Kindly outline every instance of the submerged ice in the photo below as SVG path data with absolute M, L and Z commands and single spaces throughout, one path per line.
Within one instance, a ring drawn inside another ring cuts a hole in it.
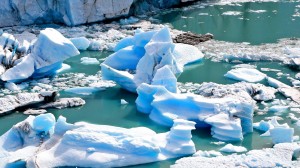
M 4 168 L 6 164 L 12 167 L 22 164 L 28 167 L 53 167 L 68 166 L 91 167 L 118 167 L 153 162 L 195 153 L 195 146 L 191 138 L 191 132 L 194 128 L 194 122 L 183 120 L 175 120 L 174 124 L 169 132 L 158 134 L 148 128 L 142 127 L 133 128 L 129 129 L 105 125 L 97 125 L 81 122 L 73 124 L 67 123 L 65 117 L 59 117 L 56 122 L 53 115 L 48 113 L 37 116 L 30 116 L 25 120 L 13 126 L 10 130 L 0 137 L 0 166 Z

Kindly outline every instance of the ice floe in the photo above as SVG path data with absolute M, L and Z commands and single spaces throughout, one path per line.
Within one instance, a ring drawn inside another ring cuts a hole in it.
M 237 69 L 233 69 L 227 72 L 224 76 L 228 78 L 240 81 L 252 82 L 254 82 L 252 83 L 259 82 L 265 79 L 266 75 L 255 69 L 249 68 L 235 68 Z
M 13 167 L 22 164 L 28 167 L 57 167 L 64 166 L 95 167 L 118 167 L 153 162 L 178 157 L 195 153 L 195 146 L 191 138 L 191 130 L 194 129 L 194 122 L 183 120 L 175 120 L 173 126 L 169 132 L 158 134 L 148 128 L 142 127 L 133 128 L 129 129 L 105 125 L 97 125 L 81 122 L 73 124 L 67 123 L 65 117 L 59 117 L 57 122 L 52 114 L 43 114 L 35 117 L 31 115 L 25 120 L 13 126 L 10 130 L 0 137 L 0 166 L 4 167 L 8 165 Z
M 299 161 L 293 161 L 293 157 L 297 156 L 299 153 L 299 144 L 295 143 L 283 143 L 275 145 L 273 148 L 267 148 L 259 150 L 252 150 L 244 154 L 238 155 L 234 154 L 232 155 L 212 157 L 188 157 L 177 160 L 175 164 L 170 167 L 174 168 L 182 168 L 205 167 L 225 167 L 229 168 L 242 167 L 298 167 L 293 165 L 300 165 Z

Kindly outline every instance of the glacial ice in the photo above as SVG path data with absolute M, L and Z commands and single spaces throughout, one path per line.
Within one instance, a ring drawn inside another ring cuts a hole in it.
M 264 132 L 265 133 L 260 136 L 270 136 L 272 139 L 273 144 L 284 143 L 289 143 L 293 142 L 294 128 L 290 128 L 288 124 L 287 123 L 283 124 L 279 124 L 277 121 L 276 116 L 273 116 L 271 120 L 267 122 L 263 120 L 257 123 L 253 123 L 253 126 L 254 128 Z
M 11 82 L 19 82 L 26 79 L 31 78 L 41 78 L 45 76 L 49 76 L 56 73 L 56 71 L 62 67 L 62 61 L 68 58 L 79 54 L 79 52 L 72 43 L 57 31 L 50 28 L 41 31 L 37 39 L 30 47 L 25 47 L 28 48 L 24 52 L 22 46 L 20 46 L 18 41 L 11 35 L 4 33 L 0 37 L 0 48 L 6 51 L 12 48 L 13 52 L 11 53 L 7 53 L 1 56 L 6 59 L 3 65 L 5 70 L 1 72 L 1 80 Z M 19 54 L 22 56 L 17 56 Z
M 195 123 L 190 121 L 182 120 L 175 120 L 173 126 L 169 132 L 158 134 L 148 128 L 142 127 L 133 128 L 129 129 L 105 125 L 97 125 L 81 122 L 70 124 L 66 122 L 66 118 L 60 116 L 56 122 L 52 113 L 35 116 L 30 116 L 25 120 L 13 126 L 10 130 L 0 137 L 0 167 L 5 167 L 6 165 L 15 166 L 22 163 L 28 167 L 54 167 L 67 166 L 90 167 L 118 167 L 152 162 L 174 158 L 195 153 L 195 146 L 191 138 L 191 131 L 194 127 Z
M 299 144 L 295 143 L 280 143 L 282 144 L 277 144 L 272 148 L 266 148 L 259 150 L 252 150 L 244 154 L 239 155 L 235 154 L 224 156 L 210 157 L 188 157 L 177 160 L 175 164 L 170 167 L 173 168 L 188 168 L 199 167 L 201 164 L 201 167 L 215 167 L 213 168 L 222 167 L 230 168 L 241 167 L 298 167 L 293 165 L 299 165 L 299 161 L 293 161 L 293 155 L 295 158 L 299 152 Z
M 87 65 L 92 65 L 90 64 L 98 65 L 101 63 L 95 58 L 83 57 L 81 59 L 81 63 Z
M 252 131 L 252 117 L 254 108 L 254 104 L 252 102 L 244 101 L 230 97 L 220 98 L 206 98 L 202 96 L 190 93 L 184 94 L 178 94 L 170 92 L 163 86 L 150 85 L 143 83 L 137 89 L 138 96 L 136 103 L 138 111 L 148 114 L 150 118 L 157 123 L 167 126 L 172 126 L 174 119 L 184 119 L 194 121 L 197 123 L 196 127 L 204 127 L 210 125 L 212 126 L 212 134 L 215 138 L 226 141 L 237 141 L 243 139 L 243 135 Z
M 249 68 L 235 68 L 237 69 L 233 69 L 227 72 L 224 76 L 228 78 L 240 81 L 253 82 L 251 83 L 259 82 L 265 79 L 266 77 L 266 75 L 255 69 Z
M 90 46 L 90 42 L 87 38 L 83 37 L 79 37 L 75 38 L 71 38 L 70 40 L 78 50 L 88 50 L 86 49 Z
M 237 153 L 246 152 L 247 150 L 245 147 L 241 146 L 235 146 L 231 144 L 228 144 L 226 145 L 220 149 L 221 152 L 230 153 Z
M 184 65 L 201 60 L 203 54 L 195 47 L 184 44 L 173 44 L 169 29 L 165 27 L 157 31 L 151 31 L 145 32 L 138 30 L 133 37 L 128 37 L 123 39 L 116 45 L 115 50 L 116 52 L 108 57 L 101 65 L 102 75 L 103 73 L 103 79 L 112 80 L 119 84 L 123 88 L 132 92 L 136 92 L 136 88 L 142 83 L 168 85 L 167 88 L 174 92 L 176 91 L 175 87 L 174 78 L 173 76 L 178 76 L 183 70 Z M 160 74 L 167 73 L 169 79 L 163 80 Z
M 222 154 L 220 152 L 212 150 L 210 151 L 204 151 L 200 150 L 193 154 L 193 157 L 213 157 L 222 156 Z

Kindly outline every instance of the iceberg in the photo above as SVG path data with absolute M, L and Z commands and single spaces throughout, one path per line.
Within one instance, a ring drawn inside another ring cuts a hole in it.
M 27 50 L 24 50 L 24 47 L 19 45 L 19 42 L 11 35 L 4 33 L 0 37 L 0 49 L 1 57 L 6 61 L 3 61 L 0 70 L 1 80 L 11 82 L 19 82 L 25 80 L 29 78 L 41 78 L 46 76 L 50 76 L 56 73 L 62 66 L 62 62 L 66 59 L 79 54 L 79 52 L 70 40 L 66 39 L 64 36 L 54 29 L 48 28 L 44 30 L 42 30 L 36 41 L 26 47 Z M 8 51 L 12 50 L 12 52 L 5 52 L 1 53 L 1 49 L 3 51 Z
M 252 131 L 252 120 L 255 104 L 247 101 L 242 101 L 230 97 L 216 98 L 208 98 L 198 95 L 190 93 L 182 94 L 173 93 L 167 90 L 164 86 L 156 85 L 151 85 L 144 83 L 137 88 L 138 97 L 136 103 L 138 111 L 148 114 L 152 120 L 159 124 L 171 127 L 174 119 L 183 119 L 193 121 L 197 123 L 196 128 L 212 126 L 212 133 L 215 138 L 226 141 L 235 141 L 243 139 L 243 135 Z
M 10 130 L 0 137 L 0 167 L 10 166 L 13 167 L 22 164 L 27 167 L 45 167 L 45 168 L 66 166 L 91 167 L 119 167 L 147 163 L 179 157 L 195 153 L 195 146 L 191 138 L 191 132 L 194 128 L 195 123 L 190 121 L 182 120 L 175 120 L 174 124 L 169 132 L 161 133 L 158 134 L 151 130 L 144 127 L 130 128 L 130 129 L 104 125 L 96 125 L 83 122 L 72 124 L 67 123 L 65 118 L 61 116 L 56 122 L 53 115 L 49 113 L 36 116 L 30 116 L 25 120 L 13 126 Z
M 103 79 L 108 80 L 113 80 L 123 88 L 132 92 L 136 92 L 137 87 L 143 83 L 158 85 L 164 85 L 173 92 L 176 92 L 176 77 L 178 77 L 183 70 L 184 65 L 198 61 L 199 61 L 203 58 L 203 54 L 195 47 L 187 44 L 174 44 L 170 34 L 169 29 L 166 27 L 160 30 L 144 32 L 138 30 L 133 37 L 128 37 L 121 40 L 115 47 L 115 52 L 106 59 L 101 65 Z

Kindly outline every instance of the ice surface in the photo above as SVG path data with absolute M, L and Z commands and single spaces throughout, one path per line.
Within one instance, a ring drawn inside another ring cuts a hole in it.
M 247 149 L 245 147 L 241 146 L 235 146 L 231 144 L 228 144 L 226 145 L 220 149 L 221 152 L 230 153 L 236 153 L 247 152 Z
M 136 101 L 138 111 L 149 114 L 151 119 L 159 124 L 168 126 L 172 126 L 174 119 L 185 119 L 197 122 L 197 127 L 209 126 L 206 124 L 212 125 L 212 131 L 213 137 L 226 141 L 237 140 L 241 140 L 243 137 L 243 133 L 252 132 L 252 117 L 254 108 L 254 104 L 247 102 L 240 101 L 240 100 L 228 97 L 222 98 L 208 98 L 190 93 L 186 94 L 178 94 L 168 91 L 165 87 L 145 84 L 141 84 L 137 89 L 138 97 Z
M 212 157 L 211 158 L 205 157 L 188 157 L 177 160 L 175 164 L 170 167 L 174 168 L 182 168 L 205 167 L 211 167 L 215 168 L 222 167 L 230 168 L 241 167 L 293 167 L 292 165 L 296 163 L 299 165 L 299 161 L 293 162 L 292 159 L 299 151 L 299 144 L 291 143 L 282 143 L 274 146 L 274 148 L 267 148 L 259 150 L 252 150 L 244 154 L 238 155 L 234 154 L 232 155 Z
M 175 120 L 173 126 L 169 132 L 158 134 L 148 128 L 142 127 L 133 128 L 129 129 L 105 125 L 97 125 L 81 122 L 73 124 L 67 123 L 65 118 L 60 116 L 56 123 L 53 114 L 44 114 L 36 117 L 30 116 L 24 121 L 17 124 L 6 133 L 0 137 L 0 163 L 1 167 L 5 167 L 6 165 L 15 166 L 21 162 L 26 163 L 26 167 L 59 167 L 63 166 L 94 167 L 119 167 L 152 162 L 189 155 L 195 153 L 195 146 L 192 140 L 191 130 L 196 128 L 194 122 L 183 120 Z
M 115 53 L 111 55 L 101 64 L 103 77 L 104 79 L 116 81 L 120 86 L 129 91 L 136 92 L 136 88 L 142 83 L 165 85 L 170 91 L 175 92 L 176 90 L 176 78 L 173 76 L 178 76 L 183 70 L 184 65 L 200 60 L 204 56 L 196 47 L 183 44 L 174 44 L 171 37 L 169 29 L 165 27 L 160 30 L 144 32 L 142 31 L 136 31 L 135 36 L 125 38 L 118 43 L 115 48 Z
M 238 69 L 233 69 L 227 72 L 224 76 L 228 78 L 240 81 L 253 82 L 253 83 L 262 81 L 263 80 L 266 78 L 266 75 L 255 69 L 245 68 L 236 68 Z
M 213 157 L 222 156 L 222 154 L 220 152 L 212 150 L 210 151 L 202 151 L 201 150 L 197 151 L 194 155 L 193 153 L 193 157 Z
M 71 38 L 70 40 L 78 50 L 87 50 L 90 45 L 90 42 L 87 38 L 83 37 L 78 37 L 76 38 Z

